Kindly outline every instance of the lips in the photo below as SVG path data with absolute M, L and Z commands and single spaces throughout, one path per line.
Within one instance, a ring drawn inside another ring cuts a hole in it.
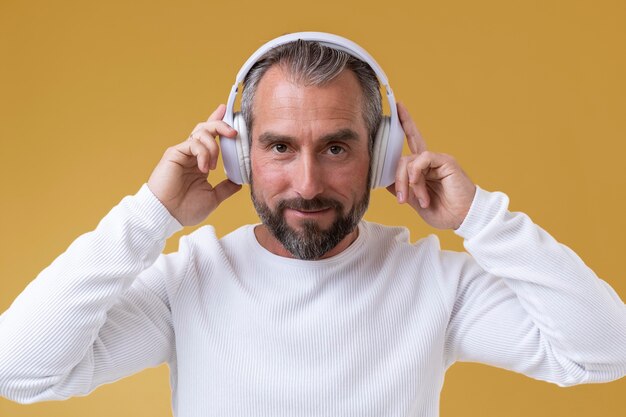
M 305 213 L 313 213 L 320 212 L 330 209 L 327 207 L 323 208 L 317 209 L 297 209 L 293 208 L 293 210 L 294 210 Z
M 279 201 L 277 210 L 290 209 L 305 212 L 311 212 L 322 211 L 330 209 L 341 210 L 343 207 L 339 201 L 333 199 L 322 197 L 318 197 L 308 200 L 297 198 Z
M 333 217 L 340 214 L 343 208 L 340 202 L 333 199 L 319 196 L 309 200 L 298 198 L 280 201 L 278 205 L 277 211 L 287 218 L 303 220 L 311 220 L 316 222 L 330 220 L 329 216 L 334 215 Z
M 286 209 L 286 211 L 289 211 L 300 217 L 314 217 L 318 216 L 323 215 L 331 211 L 331 208 L 326 208 L 313 210 L 289 208 Z

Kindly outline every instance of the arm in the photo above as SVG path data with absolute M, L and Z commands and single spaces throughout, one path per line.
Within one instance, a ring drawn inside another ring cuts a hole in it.
M 570 249 L 560 244 L 523 214 L 508 212 L 508 199 L 501 193 L 488 193 L 475 186 L 451 156 L 427 151 L 424 141 L 404 106 L 398 104 L 398 111 L 412 154 L 402 158 L 397 170 L 396 183 L 388 189 L 396 194 L 399 202 L 410 204 L 425 221 L 433 227 L 455 229 L 457 234 L 465 238 L 465 247 L 473 257 L 448 253 L 443 256 L 444 269 L 449 265 L 457 269 L 444 274 L 457 285 L 447 343 L 449 360 L 468 360 L 485 362 L 565 385 L 583 382 L 597 382 L 620 378 L 626 373 L 626 310 L 623 303 L 611 288 L 597 277 Z
M 206 121 L 197 125 L 189 139 L 168 149 L 148 180 L 136 196 L 126 198 L 103 219 L 95 230 L 80 237 L 31 283 L 0 318 L 0 395 L 21 402 L 33 402 L 85 394 L 101 384 L 173 358 L 173 332 L 167 295 L 186 272 L 184 241 L 180 253 L 158 257 L 167 238 L 184 226 L 200 223 L 224 200 L 241 188 L 227 180 L 214 187 L 207 181 L 209 171 L 215 168 L 219 151 L 215 139 L 216 134 L 231 136 L 237 133 L 221 120 L 225 108 L 222 104 Z
M 460 278 L 447 336 L 448 365 L 456 360 L 486 363 L 566 386 L 581 383 L 610 381 L 626 375 L 626 308 L 615 292 L 589 269 L 575 253 L 565 246 L 559 243 L 522 213 L 508 212 L 508 199 L 503 193 L 489 193 L 479 188 L 472 206 L 465 220 L 456 233 L 465 238 L 465 247 L 473 257 L 466 257 L 462 267 L 456 274 Z M 448 253 L 442 262 L 456 255 Z
M 153 266 L 168 237 L 180 227 L 144 184 L 136 196 L 124 198 L 99 224 L 95 230 L 76 239 L 64 253 L 38 275 L 0 318 L 0 395 L 21 402 L 60 399 L 88 393 L 98 385 L 170 359 L 173 337 L 166 294 L 165 280 L 184 274 L 184 260 L 178 255 L 163 257 Z

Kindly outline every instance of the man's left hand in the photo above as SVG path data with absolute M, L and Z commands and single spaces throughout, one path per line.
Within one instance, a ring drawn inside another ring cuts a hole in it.
M 426 144 L 404 105 L 397 103 L 398 111 L 401 124 L 406 135 L 411 154 L 400 159 L 396 173 L 396 182 L 387 188 L 392 194 L 396 195 L 399 203 L 407 203 L 414 208 L 425 221 L 431 226 L 442 229 L 456 229 L 461 225 L 469 210 L 476 191 L 476 186 L 463 171 L 454 158 L 446 154 L 430 152 L 426 148 Z

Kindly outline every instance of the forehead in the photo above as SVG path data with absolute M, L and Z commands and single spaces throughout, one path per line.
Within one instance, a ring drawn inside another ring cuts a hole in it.
M 333 80 L 321 86 L 307 86 L 294 82 L 279 65 L 275 65 L 268 70 L 258 84 L 253 103 L 253 132 L 256 137 L 266 129 L 295 128 L 313 128 L 317 130 L 330 130 L 347 127 L 357 130 L 359 134 L 366 132 L 365 122 L 363 115 L 363 93 L 355 74 L 349 70 L 344 70 Z

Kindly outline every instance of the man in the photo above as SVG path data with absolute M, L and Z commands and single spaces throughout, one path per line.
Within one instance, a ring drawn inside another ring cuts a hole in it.
M 175 416 L 310 416 L 315 415 L 436 416 L 445 370 L 457 360 L 484 362 L 564 385 L 614 380 L 626 374 L 626 309 L 616 293 L 590 271 L 572 251 L 556 242 L 524 214 L 508 212 L 506 195 L 477 188 L 451 156 L 428 152 L 406 108 L 397 106 L 412 154 L 401 159 L 391 192 L 434 227 L 456 229 L 471 255 L 440 250 L 435 236 L 410 245 L 406 230 L 361 221 L 369 200 L 369 170 L 376 119 L 369 112 L 379 98 L 368 95 L 367 80 L 373 73 L 349 55 L 309 42 L 294 42 L 271 52 L 246 80 L 242 107 L 251 139 L 251 197 L 263 224 L 244 226 L 219 240 L 208 225 L 183 238 L 178 252 L 160 256 L 165 240 L 181 227 L 198 224 L 240 187 L 227 180 L 213 187 L 206 179 L 220 155 L 215 136 L 235 137 L 236 132 L 222 120 L 225 109 L 220 105 L 206 122 L 198 124 L 187 140 L 168 149 L 143 188 L 117 205 L 92 232 L 81 236 L 32 283 L 0 318 L 0 394 L 16 401 L 29 402 L 86 394 L 99 385 L 166 361 L 170 366 Z

